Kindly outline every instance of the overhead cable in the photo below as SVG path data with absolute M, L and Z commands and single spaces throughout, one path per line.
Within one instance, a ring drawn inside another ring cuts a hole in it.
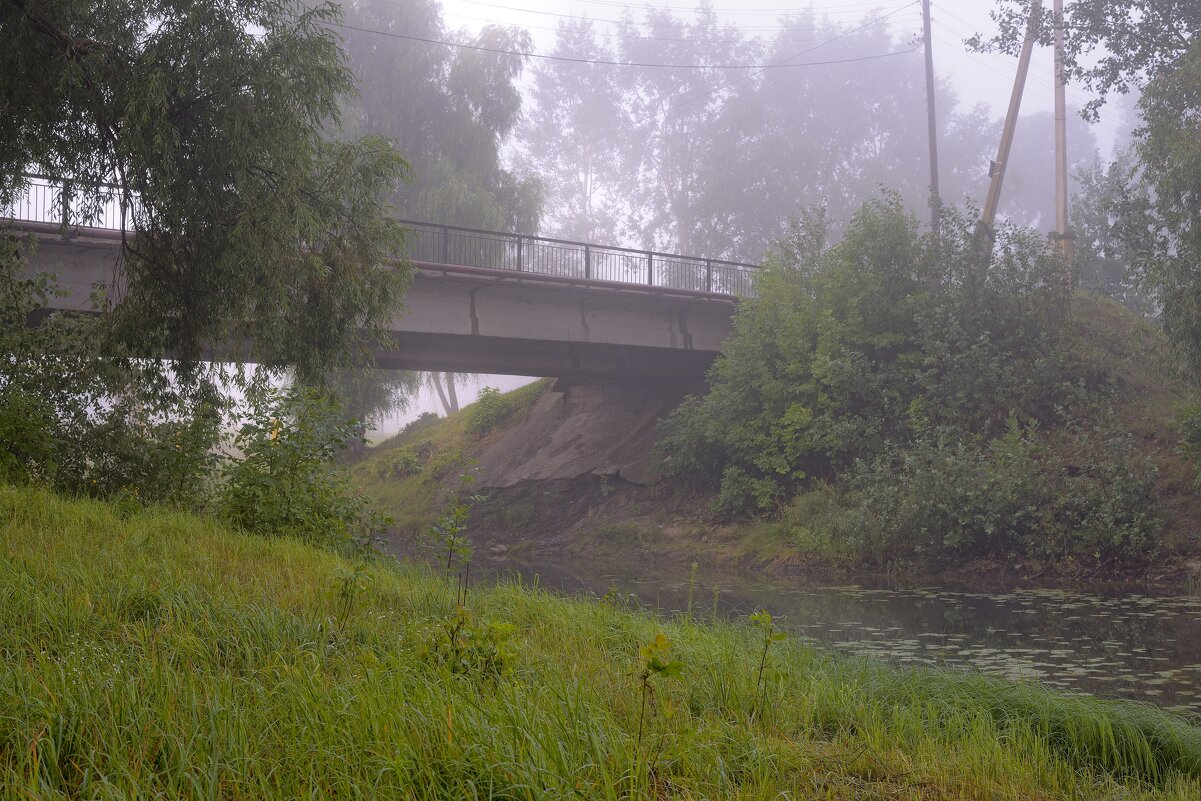
M 529 51 L 518 51 L 416 36 L 360 27 L 343 23 L 328 23 L 334 27 L 392 38 L 476 51 L 561 62 L 619 67 L 712 70 L 754 70 L 761 72 L 770 69 L 830 65 L 881 59 L 913 52 L 913 48 L 864 56 L 796 63 L 781 62 L 762 64 L 717 64 L 630 62 L 560 56 Z M 828 40 L 811 49 L 815 49 L 835 40 Z

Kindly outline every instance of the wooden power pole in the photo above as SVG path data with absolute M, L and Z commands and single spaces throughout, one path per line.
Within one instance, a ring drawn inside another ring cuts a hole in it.
M 939 182 L 934 74 L 933 67 L 931 17 L 930 10 L 931 0 L 922 0 L 924 50 L 925 54 L 926 94 L 927 107 L 930 183 L 931 228 L 935 243 L 940 241 L 940 227 L 941 205 Z
M 1072 235 L 1069 231 L 1066 132 L 1066 78 L 1064 64 L 1064 29 L 1063 0 L 1054 0 L 1054 71 L 1055 75 L 1054 96 L 1055 118 L 1055 171 L 1056 243 L 1067 273 L 1068 287 L 1074 286 L 1074 272 L 1072 267 L 1073 249 Z
M 979 244 L 990 249 L 995 236 L 993 227 L 1013 138 L 1033 48 L 1042 12 L 1042 0 L 1033 0 L 1026 33 L 1019 59 L 1017 72 L 1005 120 L 997 156 L 990 166 L 989 174 L 991 179 L 977 235 L 985 239 Z

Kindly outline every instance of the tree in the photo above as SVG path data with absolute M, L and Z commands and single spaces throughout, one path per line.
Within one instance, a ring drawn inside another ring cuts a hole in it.
M 1065 11 L 1066 62 L 1069 78 L 1081 81 L 1098 95 L 1083 111 L 1092 119 L 1110 95 L 1142 90 L 1138 106 L 1143 124 L 1132 133 L 1138 166 L 1122 166 L 1108 176 L 1112 194 L 1133 200 L 1112 206 L 1125 216 L 1110 223 L 1123 232 L 1125 251 L 1140 262 L 1133 265 L 1154 292 L 1166 331 L 1195 369 L 1201 369 L 1201 212 L 1201 127 L 1196 112 L 1201 100 L 1201 5 L 1187 0 L 1078 0 Z M 1029 12 L 1029 0 L 1001 0 L 993 14 L 999 29 L 990 39 L 978 35 L 971 44 L 978 48 L 1012 52 L 1020 45 L 1021 29 Z M 1044 44 L 1050 41 L 1052 21 L 1044 16 L 1039 33 Z
M 622 104 L 622 91 L 615 68 L 600 64 L 543 62 L 534 69 L 530 97 L 536 111 L 525 116 L 518 131 L 521 162 L 539 176 L 552 203 L 548 204 L 544 225 L 549 235 L 579 241 L 597 241 L 612 237 L 618 229 L 624 206 L 621 192 L 617 191 L 622 175 L 621 161 L 612 157 L 615 149 L 626 147 L 621 138 L 628 135 L 629 114 Z M 593 23 L 586 19 L 561 21 L 552 53 L 557 56 L 605 61 L 616 60 L 614 50 L 597 36 Z
M 585 19 L 560 25 L 554 53 L 561 56 L 652 64 L 697 64 L 700 69 L 541 62 L 534 66 L 533 108 L 520 130 L 522 152 L 546 184 L 555 233 L 717 257 L 756 261 L 783 233 L 787 218 L 816 203 L 827 205 L 831 222 L 844 226 L 862 201 L 883 185 L 898 188 L 915 208 L 928 202 L 928 173 L 924 161 L 911 155 L 925 150 L 924 80 L 920 59 L 905 54 L 909 46 L 895 37 L 886 20 L 869 20 L 848 29 L 810 11 L 786 16 L 777 35 L 762 41 L 720 22 L 706 5 L 692 23 L 660 8 L 629 16 L 609 35 Z M 958 111 L 955 94 L 946 84 L 939 86 L 941 140 L 944 145 L 944 195 L 952 200 L 983 193 L 988 155 L 995 146 L 997 125 L 980 108 Z M 717 69 L 718 65 L 756 62 L 797 65 L 767 70 Z M 840 61 L 806 66 L 805 61 Z
M 1075 238 L 1075 259 L 1080 288 L 1117 300 L 1132 311 L 1149 316 L 1156 311 L 1154 300 L 1147 290 L 1148 256 L 1157 249 L 1153 232 L 1156 228 L 1150 194 L 1138 179 L 1140 168 L 1133 151 L 1127 150 L 1118 153 L 1113 161 L 1106 166 L 1098 159 L 1077 174 L 1078 190 L 1074 197 L 1071 216 Z
M 121 496 L 129 502 L 166 502 L 191 508 L 205 504 L 226 404 L 211 384 L 187 387 L 166 379 L 155 360 L 113 358 L 97 334 L 94 319 L 47 311 L 47 300 L 55 291 L 54 282 L 45 274 L 30 278 L 17 237 L 7 233 L 0 235 L 0 481 L 43 484 L 65 493 L 97 497 Z M 41 319 L 37 326 L 28 325 L 31 318 Z
M 1112 93 L 1123 95 L 1144 85 L 1156 76 L 1175 68 L 1179 59 L 1192 50 L 1201 27 L 1201 6 L 1192 0 L 1077 0 L 1067 5 L 1064 16 L 1065 52 L 1065 71 L 1069 81 L 1079 81 L 1098 96 L 1083 109 L 1086 117 L 1095 120 L 1100 108 Z M 1030 16 L 1031 0 L 999 0 L 991 15 L 998 28 L 992 38 L 978 34 L 968 42 L 974 49 L 986 51 L 995 50 L 1014 55 L 1020 50 Z M 1050 46 L 1053 41 L 1054 21 L 1051 14 L 1042 14 L 1038 27 L 1039 45 Z
M 388 33 L 505 51 L 531 50 L 529 34 L 516 28 L 489 25 L 474 38 L 447 29 L 437 3 L 430 0 L 350 0 L 346 5 L 348 23 L 361 30 L 344 30 L 350 67 L 357 78 L 358 94 L 347 101 L 348 128 L 393 139 L 414 164 L 408 181 L 393 186 L 389 198 L 403 218 L 494 230 L 538 232 L 542 207 L 541 183 L 504 168 L 500 154 L 520 119 L 521 96 L 517 83 L 525 63 L 520 56 L 393 38 Z M 356 412 L 369 418 L 406 403 L 422 381 L 377 375 L 360 376 L 357 400 L 374 397 L 377 405 L 356 407 Z M 455 382 L 465 378 L 446 373 L 447 390 L 453 399 Z M 429 374 L 423 380 L 440 388 L 438 374 Z M 364 392 L 370 382 L 376 384 L 373 392 Z
M 341 98 L 354 87 L 332 24 L 339 19 L 338 6 L 324 2 L 308 9 L 298 0 L 200 0 L 182 5 L 157 1 L 4 0 L 0 4 L 0 106 L 0 202 L 18 193 L 31 166 L 55 181 L 67 181 L 84 209 L 95 213 L 112 184 L 132 231 L 124 242 L 119 278 L 110 297 L 107 332 L 139 355 L 173 355 L 181 365 L 198 365 L 207 345 L 231 346 L 239 357 L 316 376 L 334 363 L 364 358 L 367 345 L 395 311 L 409 272 L 391 260 L 402 242 L 402 228 L 388 217 L 383 196 L 402 178 L 405 162 L 389 141 L 378 137 L 343 142 L 329 136 L 338 127 Z
M 426 384 L 435 390 L 445 414 L 449 415 L 459 411 L 460 407 L 458 399 L 456 385 L 465 383 L 468 377 L 464 374 L 447 372 L 431 372 L 426 374 Z
M 348 23 L 374 32 L 349 29 L 345 33 L 349 64 L 358 80 L 358 93 L 347 113 L 355 130 L 393 138 L 414 165 L 410 182 L 395 186 L 391 198 L 400 213 L 410 219 L 491 229 L 537 232 L 542 201 L 538 182 L 502 168 L 500 152 L 521 117 L 521 96 L 517 83 L 524 65 L 520 56 L 387 37 L 391 33 L 506 51 L 531 50 L 529 34 L 516 28 L 489 25 L 474 38 L 448 31 L 442 19 L 439 5 L 431 0 L 353 0 L 347 4 Z
M 1143 234 L 1142 239 L 1151 243 L 1148 277 L 1162 307 L 1163 325 L 1196 372 L 1201 370 L 1201 121 L 1196 113 L 1201 104 L 1201 45 L 1195 45 L 1170 68 L 1155 76 L 1146 87 L 1140 102 L 1144 125 L 1137 133 L 1137 150 L 1143 165 L 1143 178 L 1155 198 L 1149 235 Z
M 674 69 L 667 67 L 627 68 L 625 105 L 632 124 L 628 134 L 617 141 L 624 143 L 623 168 L 627 183 L 622 187 L 633 199 L 633 207 L 626 216 L 625 227 L 644 247 L 673 250 L 685 254 L 719 255 L 726 248 L 714 242 L 722 237 L 711 216 L 710 190 L 729 166 L 722 133 L 729 120 L 721 113 L 734 79 L 746 75 L 723 69 Z M 710 4 L 700 4 L 691 23 L 674 16 L 670 10 L 647 7 L 644 12 L 645 24 L 654 34 L 647 37 L 629 16 L 618 29 L 619 52 L 625 61 L 646 64 L 681 64 L 711 66 L 735 63 L 752 57 L 759 50 L 756 43 L 746 41 L 736 26 L 722 23 Z

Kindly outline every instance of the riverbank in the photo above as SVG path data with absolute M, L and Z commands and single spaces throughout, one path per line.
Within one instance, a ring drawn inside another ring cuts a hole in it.
M 1075 344 L 1081 363 L 1106 366 L 1089 396 L 1110 410 L 1112 431 L 1101 444 L 1034 427 L 1021 441 L 993 442 L 988 453 L 1022 451 L 1003 475 L 951 447 L 926 455 L 950 472 L 920 484 L 929 491 L 914 506 L 908 539 L 885 521 L 864 516 L 863 491 L 852 482 L 817 482 L 765 513 L 730 517 L 717 512 L 714 487 L 659 477 L 662 462 L 656 460 L 657 425 L 693 387 L 582 386 L 562 381 L 542 381 L 465 408 L 447 418 L 424 420 L 368 452 L 352 470 L 354 484 L 395 519 L 391 542 L 411 541 L 429 528 L 464 473 L 476 477 L 470 492 L 484 497 L 473 508 L 470 537 L 480 548 L 566 559 L 622 559 L 634 564 L 649 561 L 675 571 L 687 570 L 692 563 L 765 575 L 837 580 L 886 577 L 919 583 L 935 578 L 977 583 L 990 587 L 1075 587 L 1105 584 L 1160 591 L 1194 592 L 1201 587 L 1201 494 L 1197 489 L 1197 455 L 1188 434 L 1193 387 L 1175 372 L 1166 344 L 1153 328 L 1110 303 L 1081 295 L 1075 303 Z M 1053 472 L 1060 484 L 1045 509 L 1022 505 L 1035 483 L 1035 467 Z M 1115 452 L 1140 468 L 1082 477 Z M 993 524 L 1021 518 L 1029 538 L 1006 541 Z M 1136 486 L 1147 492 L 1142 501 L 1115 505 L 1105 499 Z M 970 528 L 975 545 L 948 548 L 942 542 L 965 536 Z M 954 493 L 975 485 L 987 488 L 968 499 Z M 888 495 L 902 511 L 911 507 Z
M 853 582 L 922 586 L 931 582 L 970 585 L 988 591 L 1041 588 L 1098 590 L 1104 592 L 1196 593 L 1201 591 L 1201 559 L 1187 542 L 1167 549 L 1153 564 L 1124 570 L 1119 566 L 1069 560 L 1050 563 L 1035 559 L 977 560 L 937 566 L 870 556 L 811 542 L 799 542 L 790 529 L 777 521 L 719 522 L 706 513 L 708 498 L 702 494 L 677 491 L 661 484 L 641 485 L 608 475 L 586 475 L 571 479 L 524 481 L 508 487 L 470 487 L 479 499 L 473 507 L 469 528 L 471 542 L 478 552 L 494 558 L 580 564 L 598 560 L 617 567 L 640 568 L 649 564 L 670 574 L 686 573 L 694 563 L 709 571 L 775 579 L 797 579 L 820 583 Z M 404 478 L 365 483 L 362 477 L 390 456 L 386 449 L 356 468 L 357 483 L 380 506 L 402 520 L 385 535 L 381 548 L 389 554 L 412 554 L 428 541 L 428 529 L 437 517 L 437 505 L 458 487 L 449 475 L 441 485 L 416 474 Z M 455 426 L 455 417 L 438 425 Z
M 17 797 L 304 797 L 449 798 L 619 797 L 1030 798 L 1192 799 L 1201 794 L 1201 729 L 1149 707 L 1056 694 L 1039 687 L 932 669 L 901 670 L 770 637 L 763 662 L 765 628 L 654 616 L 600 600 L 572 600 L 513 583 L 469 591 L 460 612 L 453 582 L 379 560 L 350 560 L 294 542 L 249 538 L 199 518 L 150 510 L 123 517 L 111 506 L 0 487 L 0 647 L 6 655 L 0 676 L 0 795 Z

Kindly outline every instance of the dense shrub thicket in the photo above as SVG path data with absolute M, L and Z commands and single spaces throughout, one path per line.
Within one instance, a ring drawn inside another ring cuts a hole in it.
M 234 404 L 217 375 L 173 369 L 165 362 L 115 355 L 101 318 L 48 312 L 47 301 L 56 288 L 48 277 L 23 278 L 22 255 L 13 237 L 0 237 L 0 482 L 41 485 L 69 495 L 118 500 L 123 508 L 134 509 L 150 503 L 213 512 L 232 524 L 260 534 L 294 536 L 330 546 L 366 537 L 379 530 L 385 521 L 370 512 L 334 464 L 335 457 L 362 431 L 326 393 L 298 386 L 276 391 L 266 379 L 241 382 L 250 401 Z M 229 449 L 225 429 L 240 422 L 245 418 Z
M 1108 369 L 1076 345 L 1069 323 L 1069 288 L 1061 265 L 1047 243 L 1024 229 L 1000 228 L 991 264 L 981 266 L 968 218 L 949 214 L 938 247 L 894 197 L 884 196 L 860 209 L 840 242 L 828 248 L 822 218 L 809 216 L 769 262 L 754 298 L 740 304 L 733 335 L 711 371 L 709 394 L 689 399 L 664 423 L 658 448 L 667 474 L 714 487 L 716 511 L 730 517 L 778 513 L 790 504 L 822 508 L 800 521 L 795 507 L 784 515 L 820 537 L 885 557 L 916 558 L 933 561 L 971 556 L 1115 559 L 1148 558 L 1154 551 L 1160 524 L 1151 512 L 1154 469 L 1115 425 L 1110 410 L 1116 387 Z
M 127 496 L 131 499 L 195 506 L 207 490 L 224 407 L 209 386 L 180 377 L 175 382 L 168 381 L 156 364 L 122 355 L 106 341 L 96 318 L 46 313 L 47 301 L 57 289 L 48 277 L 22 277 L 22 255 L 15 237 L 0 235 L 0 480 L 18 483 L 40 483 L 65 493 L 95 497 Z M 28 325 L 36 317 L 41 324 Z

